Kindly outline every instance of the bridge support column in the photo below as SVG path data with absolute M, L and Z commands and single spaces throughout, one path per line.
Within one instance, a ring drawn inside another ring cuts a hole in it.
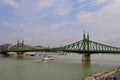
M 17 55 L 18 57 L 22 57 L 24 53 L 25 52 L 17 52 Z
M 82 61 L 90 61 L 91 60 L 90 55 L 90 54 L 85 53 L 83 54 L 82 55 Z

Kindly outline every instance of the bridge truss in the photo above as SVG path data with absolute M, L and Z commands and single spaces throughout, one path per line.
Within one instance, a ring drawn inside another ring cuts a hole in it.
M 10 48 L 6 50 L 0 50 L 1 54 L 3 52 L 24 52 L 39 51 L 49 51 L 47 52 L 52 51 L 61 51 L 68 52 L 83 53 L 88 53 L 86 54 L 90 53 L 88 54 L 99 53 L 120 53 L 120 48 L 107 45 L 99 43 L 89 40 L 89 35 L 86 36 L 84 32 L 83 38 L 84 39 L 77 42 L 67 45 L 55 48 L 50 48 L 40 49 L 30 46 L 24 44 L 24 42 L 23 40 L 21 44 L 18 40 L 17 44 Z
M 120 48 L 107 45 L 99 43 L 89 40 L 89 35 L 86 36 L 84 33 L 83 37 L 83 40 L 81 40 L 77 42 L 67 45 L 56 48 L 58 50 L 69 52 L 86 53 L 120 53 Z

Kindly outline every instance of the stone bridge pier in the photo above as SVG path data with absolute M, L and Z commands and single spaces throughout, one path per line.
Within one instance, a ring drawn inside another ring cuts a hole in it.
M 82 61 L 90 61 L 91 59 L 91 58 L 90 54 L 85 53 L 83 54 L 82 55 Z
M 19 57 L 24 56 L 24 52 L 17 52 L 17 56 Z

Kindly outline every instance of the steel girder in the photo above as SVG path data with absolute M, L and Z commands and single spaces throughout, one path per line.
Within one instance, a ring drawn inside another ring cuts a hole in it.
M 0 52 L 24 52 L 39 51 L 60 51 L 69 52 L 84 53 L 120 53 L 120 48 L 107 45 L 99 43 L 89 40 L 89 35 L 87 35 L 87 38 L 84 33 L 83 38 L 84 39 L 77 42 L 67 45 L 55 48 L 51 48 L 41 49 L 37 49 L 30 46 L 25 45 L 24 42 L 20 43 L 19 44 L 19 40 L 17 44 L 7 50 L 1 51 Z
M 89 39 L 88 35 L 86 39 L 86 37 L 82 38 L 84 39 L 75 43 L 60 47 L 54 49 L 59 50 L 63 51 L 61 50 L 66 51 L 74 51 L 78 52 L 76 51 L 81 52 L 85 52 L 89 53 L 90 51 L 90 53 L 94 52 L 99 53 L 97 52 L 102 53 L 110 53 L 111 51 L 111 53 L 115 52 L 116 53 L 120 52 L 120 48 L 107 45 L 99 43 L 89 40 Z
M 32 50 L 36 49 L 30 46 L 28 46 L 22 43 L 17 43 L 17 44 L 7 50 L 7 51 L 11 52 L 9 51 L 14 51 L 12 52 L 17 51 L 21 51 L 24 50 L 22 51 L 29 50 L 27 51 Z

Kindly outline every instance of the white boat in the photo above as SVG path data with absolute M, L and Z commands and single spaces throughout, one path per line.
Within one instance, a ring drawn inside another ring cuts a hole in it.
M 98 55 L 104 55 L 100 53 L 99 53 Z
M 50 56 L 46 56 L 41 59 L 43 60 L 53 60 L 55 59 Z

